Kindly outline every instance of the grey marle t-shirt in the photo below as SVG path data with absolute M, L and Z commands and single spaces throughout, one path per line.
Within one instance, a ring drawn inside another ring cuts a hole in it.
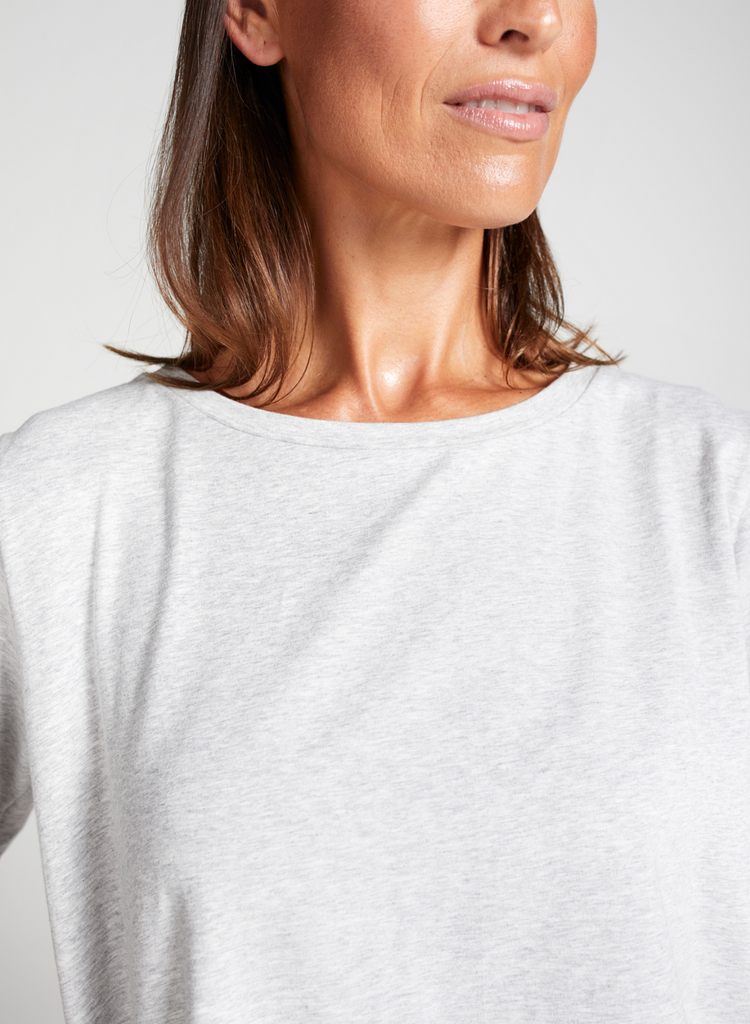
M 67 1024 L 749 1024 L 750 1016 L 750 413 L 730 409 L 703 390 L 671 385 L 608 367 L 574 370 L 517 406 L 465 419 L 386 424 L 319 421 L 248 408 L 211 391 L 189 395 L 143 378 L 41 413 L 0 439 L 0 850 L 36 808 L 53 936 Z

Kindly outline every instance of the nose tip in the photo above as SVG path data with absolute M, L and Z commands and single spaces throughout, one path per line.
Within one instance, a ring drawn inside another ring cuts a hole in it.
M 491 42 L 494 35 L 494 41 L 511 42 L 516 41 L 520 44 L 544 52 L 552 46 L 562 32 L 563 22 L 558 0 L 519 0 L 519 3 L 503 5 L 501 12 L 496 10 L 495 17 L 486 25 L 485 42 Z

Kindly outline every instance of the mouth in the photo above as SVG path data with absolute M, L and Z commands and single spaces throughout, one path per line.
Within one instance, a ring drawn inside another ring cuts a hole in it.
M 540 105 L 534 105 L 526 103 L 518 103 L 511 100 L 501 99 L 484 98 L 477 101 L 474 100 L 463 103 L 451 104 L 459 107 L 492 109 L 510 112 L 520 114 L 526 114 L 534 112 L 546 113 L 546 108 Z
M 522 115 L 537 113 L 548 113 L 553 110 L 557 102 L 557 94 L 553 88 L 541 82 L 530 82 L 515 79 L 488 82 L 470 86 L 458 92 L 445 101 L 447 105 L 459 107 L 493 109 Z
M 547 133 L 550 124 L 549 113 L 555 107 L 558 98 L 554 88 L 541 82 L 526 82 L 516 79 L 477 84 L 464 89 L 444 101 L 444 106 L 451 115 L 464 125 L 478 130 L 483 133 L 520 142 L 538 141 Z

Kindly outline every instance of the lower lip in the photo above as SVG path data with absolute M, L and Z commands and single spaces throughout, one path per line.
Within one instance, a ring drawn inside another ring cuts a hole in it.
M 523 141 L 533 141 L 542 138 L 549 128 L 549 115 L 545 112 L 532 112 L 527 114 L 513 113 L 492 108 L 484 108 L 461 106 L 453 104 L 444 104 L 453 116 L 488 134 Z

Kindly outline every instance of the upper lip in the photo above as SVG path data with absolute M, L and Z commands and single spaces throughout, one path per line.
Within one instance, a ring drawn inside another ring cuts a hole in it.
M 484 99 L 506 99 L 521 103 L 541 106 L 545 112 L 551 111 L 557 103 L 557 93 L 553 88 L 541 82 L 526 82 L 520 79 L 508 79 L 488 82 L 471 86 L 456 93 L 443 102 L 454 105 Z

